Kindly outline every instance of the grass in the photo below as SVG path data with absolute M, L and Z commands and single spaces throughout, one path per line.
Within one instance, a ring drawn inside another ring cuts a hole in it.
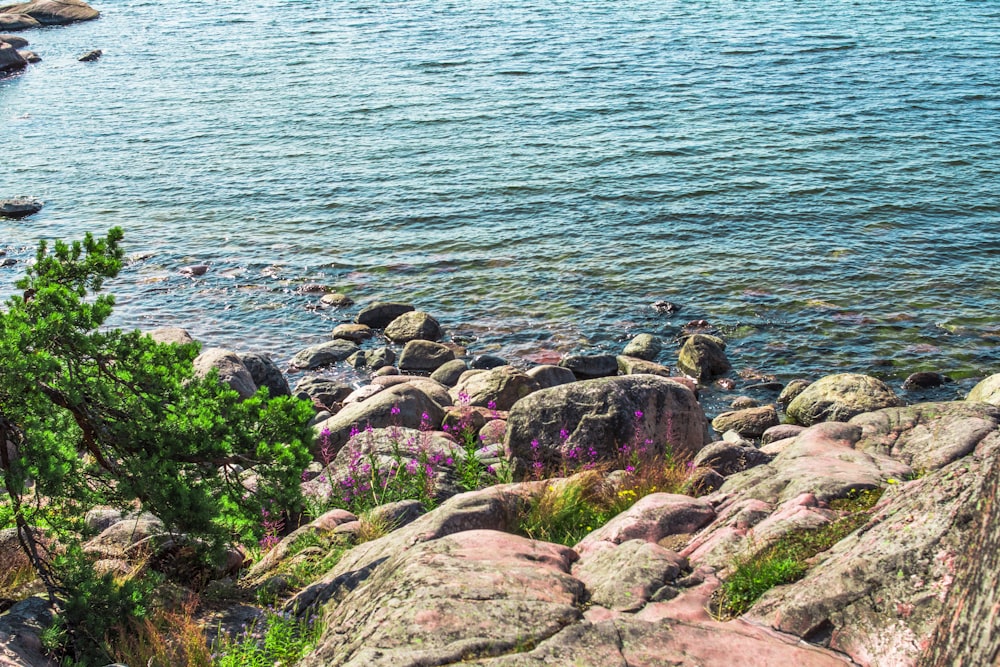
M 252 624 L 234 637 L 224 637 L 216 644 L 213 663 L 214 667 L 291 667 L 311 652 L 318 642 L 322 629 L 322 624 L 316 623 L 313 617 L 299 618 L 287 612 L 266 614 L 261 624 Z
M 734 563 L 730 574 L 723 583 L 713 603 L 712 611 L 715 616 L 721 619 L 735 618 L 747 612 L 763 594 L 775 586 L 792 583 L 802 578 L 811 566 L 808 561 L 818 554 L 827 550 L 867 522 L 870 512 L 883 493 L 883 488 L 850 493 L 848 497 L 831 501 L 830 508 L 846 513 L 842 517 L 817 528 L 790 531 L 761 552 L 739 558 Z

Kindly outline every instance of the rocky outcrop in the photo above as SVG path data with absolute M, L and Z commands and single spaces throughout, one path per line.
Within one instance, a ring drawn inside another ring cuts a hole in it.
M 40 27 L 41 25 L 38 21 L 31 17 L 23 14 L 12 13 L 0 11 L 0 30 L 13 32 L 25 30 L 32 28 Z
M 994 374 L 982 380 L 971 390 L 966 399 L 968 402 L 982 402 L 997 406 L 1000 406 L 1000 374 Z
M 709 382 L 713 379 L 726 373 L 732 368 L 725 354 L 725 343 L 721 338 L 705 334 L 693 334 L 687 338 L 678 353 L 678 359 L 677 366 L 680 371 L 694 378 L 701 383 Z
M 850 373 L 845 373 L 827 376 L 811 384 L 794 398 L 787 406 L 786 413 L 795 423 L 806 426 L 826 421 L 836 421 L 845 422 L 856 415 L 888 407 L 899 406 L 903 404 L 890 387 L 880 380 L 869 376 Z
M 510 410 L 506 445 L 511 454 L 524 460 L 552 464 L 570 460 L 571 452 L 585 453 L 599 460 L 613 460 L 621 447 L 630 443 L 648 444 L 661 452 L 669 445 L 676 456 L 689 457 L 706 443 L 707 421 L 700 405 L 687 387 L 667 379 L 649 375 L 631 375 L 581 381 L 537 391 L 518 401 Z
M 8 610 L 0 616 L 0 663 L 5 667 L 55 667 L 58 663 L 47 657 L 41 637 L 44 631 L 52 624 L 53 618 L 49 602 L 40 597 L 31 597 L 16 603 Z
M 79 21 L 92 20 L 99 17 L 100 13 L 82 0 L 34 0 L 30 2 L 0 7 L 0 14 L 10 13 L 28 16 L 35 20 L 42 25 L 63 25 Z
M 0 73 L 21 69 L 27 65 L 27 61 L 16 48 L 5 42 L 0 42 Z M 26 208 L 18 204 L 16 200 L 4 200 L 0 202 L 0 217 L 11 218 L 19 218 L 30 215 L 40 209 L 31 210 L 31 207 Z

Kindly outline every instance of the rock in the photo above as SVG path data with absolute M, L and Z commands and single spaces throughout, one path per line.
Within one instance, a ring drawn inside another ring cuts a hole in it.
M 346 340 L 359 344 L 373 336 L 373 330 L 366 325 L 358 324 L 339 324 L 333 329 L 332 338 Z
M 916 664 L 921 648 L 928 647 L 944 611 L 944 602 L 973 537 L 974 519 L 980 512 L 985 474 L 1000 447 L 1000 434 L 992 433 L 972 454 L 885 494 L 866 525 L 820 556 L 818 563 L 795 585 L 774 587 L 753 606 L 747 616 L 750 620 L 811 641 L 827 643 L 830 648 L 844 652 L 859 664 Z
M 443 364 L 430 375 L 432 379 L 448 387 L 453 387 L 458 381 L 460 377 L 467 369 L 465 361 L 458 359 L 454 359 Z
M 346 398 L 353 391 L 352 387 L 338 380 L 316 375 L 302 377 L 295 385 L 292 395 L 309 400 L 327 407 L 335 406 Z
M 41 58 L 38 54 L 33 51 L 27 50 L 19 50 L 18 53 L 27 63 L 32 64 L 36 63 L 41 62 Z
M 350 438 L 352 429 L 364 430 L 369 424 L 372 428 L 385 428 L 393 425 L 417 429 L 424 423 L 434 427 L 440 424 L 443 416 L 443 409 L 422 391 L 408 384 L 402 384 L 387 388 L 362 402 L 347 405 L 340 411 L 317 427 L 317 432 L 329 431 L 328 440 L 334 452 L 338 451 Z M 399 411 L 393 415 L 394 409 Z
M 668 444 L 677 457 L 690 457 L 707 442 L 707 421 L 700 405 L 687 387 L 667 379 L 649 375 L 632 375 L 581 381 L 534 392 L 517 402 L 510 410 L 506 446 L 513 456 L 529 462 L 536 456 L 544 464 L 562 464 L 569 452 L 577 447 L 588 452 L 592 447 L 600 460 L 615 460 L 620 446 L 649 439 L 655 450 L 663 451 Z M 537 455 L 532 448 L 531 441 L 538 441 Z
M 385 328 L 385 336 L 390 340 L 397 343 L 404 343 L 415 340 L 439 341 L 443 334 L 438 321 L 424 311 L 411 311 L 402 314 L 393 320 Z
M 473 369 L 489 370 L 495 368 L 509 365 L 508 361 L 496 355 L 482 354 L 474 357 L 468 366 Z
M 624 375 L 641 374 L 647 374 L 658 375 L 664 377 L 672 377 L 673 375 L 668 367 L 649 361 L 627 356 L 621 355 L 617 357 L 619 372 Z
M 659 355 L 663 348 L 662 340 L 658 337 L 647 333 L 643 333 L 636 336 L 626 345 L 622 352 L 622 355 L 636 358 L 647 361 L 651 361 Z
M 438 369 L 445 363 L 454 359 L 455 355 L 451 349 L 441 344 L 429 341 L 419 340 L 413 340 L 405 344 L 399 360 L 399 367 L 401 371 L 424 372 L 432 372 Z
M 492 418 L 491 411 L 485 408 L 460 405 L 447 408 L 442 419 L 442 430 L 460 437 L 463 430 L 470 429 L 474 435 Z
M 525 373 L 511 366 L 501 366 L 488 371 L 467 377 L 457 383 L 450 393 L 454 403 L 484 407 L 491 407 L 496 410 L 507 411 L 520 399 L 540 389 L 538 383 Z
M 678 369 L 703 384 L 731 370 L 731 365 L 725 354 L 725 343 L 721 338 L 704 334 L 693 334 L 686 339 L 678 354 Z
M 409 499 L 379 505 L 368 512 L 368 519 L 383 523 L 389 531 L 396 530 L 413 522 L 426 512 L 420 501 Z
M 902 389 L 907 390 L 916 390 L 937 387 L 951 380 L 939 373 L 931 372 L 915 372 L 908 376 L 902 385 Z
M 849 423 L 862 428 L 861 439 L 853 446 L 860 451 L 891 457 L 923 472 L 938 469 L 972 453 L 1000 425 L 1000 408 L 989 404 L 958 402 L 925 403 L 897 408 L 889 408 L 856 416 Z
M 0 13 L 12 13 L 29 16 L 42 25 L 63 25 L 78 21 L 92 20 L 99 17 L 100 13 L 81 0 L 35 0 L 24 3 L 0 7 Z
M 178 270 L 180 274 L 191 277 L 203 276 L 208 271 L 210 267 L 204 264 L 197 264 L 195 265 L 190 265 L 182 267 Z
M 989 376 L 982 380 L 971 390 L 966 399 L 968 402 L 982 402 L 997 406 L 1000 406 L 1000 373 Z
M 836 421 L 845 422 L 856 415 L 888 407 L 899 406 L 903 404 L 888 385 L 878 379 L 864 375 L 849 373 L 844 373 L 824 377 L 811 384 L 790 402 L 786 409 L 786 415 L 796 423 L 807 426 L 826 421 Z
M 372 384 L 387 387 L 403 384 L 407 384 L 417 388 L 426 394 L 442 408 L 453 405 L 453 401 L 446 387 L 430 378 L 398 375 L 392 376 L 376 377 L 372 379 Z
M 183 345 L 184 344 L 190 344 L 195 342 L 187 330 L 177 327 L 161 327 L 147 332 L 148 336 L 158 343 Z
M 374 329 L 383 329 L 398 317 L 408 312 L 416 310 L 412 305 L 408 304 L 384 302 L 376 302 L 360 310 L 354 321 L 359 324 L 364 324 Z
M 205 350 L 195 358 L 193 362 L 196 377 L 205 377 L 213 370 L 217 371 L 219 380 L 234 389 L 244 400 L 256 394 L 257 388 L 251 374 L 237 354 L 233 351 L 221 348 L 210 348 Z
M 725 478 L 719 473 L 713 469 L 708 467 L 694 467 L 684 485 L 683 492 L 689 495 L 698 496 L 709 494 L 719 489 L 724 484 Z
M 642 540 L 628 540 L 615 547 L 610 546 L 589 552 L 572 568 L 572 573 L 586 585 L 590 595 L 590 602 L 616 611 L 633 612 L 640 610 L 662 587 L 675 581 L 687 564 L 685 559 L 655 543 Z
M 22 37 L 10 34 L 0 34 L 0 42 L 4 42 L 17 49 L 23 49 L 29 45 L 29 41 Z
M 58 663 L 48 657 L 41 638 L 43 634 L 52 624 L 53 618 L 49 602 L 41 597 L 35 596 L 16 602 L 0 616 L 0 663 L 5 667 L 56 667 Z
M 717 516 L 711 505 L 705 500 L 677 494 L 653 493 L 640 498 L 633 506 L 587 536 L 576 545 L 575 549 L 585 560 L 593 552 L 606 548 L 607 544 L 618 545 L 631 540 L 639 540 L 655 543 L 670 535 L 693 533 L 711 522 Z
M 354 300 L 348 296 L 341 293 L 328 293 L 321 297 L 320 302 L 325 306 L 339 308 L 348 307 L 354 304 Z
M 99 60 L 103 55 L 103 51 L 99 49 L 95 49 L 87 52 L 81 55 L 78 59 L 79 62 L 93 62 Z
M 84 552 L 99 554 L 109 557 L 119 557 L 125 555 L 132 546 L 151 537 L 164 534 L 166 529 L 161 521 L 150 513 L 144 513 L 137 515 L 129 515 L 124 520 L 113 522 L 99 534 L 83 544 Z
M 549 388 L 577 381 L 576 377 L 571 370 L 559 366 L 549 365 L 540 365 L 530 369 L 525 373 L 537 382 L 542 389 Z
M 19 197 L 8 199 L 0 199 L 0 217 L 4 218 L 19 219 L 35 214 L 43 208 L 44 202 L 36 198 L 24 197 Z M 6 44 L 0 43 L 0 70 L 20 68 L 27 63 L 14 48 Z
M 506 435 L 507 423 L 505 419 L 492 419 L 485 423 L 479 432 L 479 438 L 483 446 L 488 446 L 502 444 Z
M 763 445 L 788 438 L 794 437 L 800 434 L 806 428 L 800 425 L 784 424 L 780 424 L 769 428 L 761 435 L 761 444 Z
M 723 476 L 728 476 L 770 462 L 772 457 L 749 444 L 736 444 L 723 441 L 718 441 L 707 445 L 696 454 L 692 462 L 694 466 L 699 467 L 711 468 Z
M 742 410 L 760 407 L 759 402 L 753 398 L 748 396 L 738 396 L 731 401 L 730 406 L 733 410 Z
M 591 379 L 603 377 L 614 376 L 618 374 L 618 364 L 617 357 L 613 355 L 571 355 L 560 361 L 559 366 L 569 369 L 577 379 Z
M 360 350 L 349 356 L 346 360 L 347 364 L 358 370 L 378 371 L 384 368 L 391 367 L 396 361 L 396 354 L 391 348 L 386 347 L 370 350 Z
M 301 369 L 313 369 L 332 364 L 346 359 L 358 351 L 359 347 L 350 341 L 340 340 L 334 340 L 306 348 L 295 355 L 290 362 L 292 366 Z
M 778 403 L 783 406 L 787 406 L 790 402 L 809 386 L 811 382 L 804 379 L 796 379 L 789 382 L 781 391 L 777 399 Z
M 681 309 L 680 305 L 664 300 L 658 300 L 650 306 L 659 314 L 667 314 L 671 315 L 677 312 Z
M 722 413 L 712 420 L 712 428 L 721 433 L 730 430 L 736 431 L 740 436 L 748 438 L 760 438 L 768 428 L 779 425 L 779 419 L 775 408 L 770 405 L 760 407 L 750 408 Z
M 246 353 L 239 356 L 251 376 L 254 383 L 257 387 L 267 387 L 270 397 L 287 396 L 291 394 L 288 382 L 278 367 L 268 356 L 256 353 Z
M 9 13 L 0 11 L 0 30 L 16 32 L 32 28 L 40 27 L 41 25 L 38 21 L 29 16 L 23 14 Z M 1 40 L 10 43 L 7 39 Z M 0 69 L 4 69 L 1 65 Z
M 276 570 L 279 565 L 289 556 L 290 547 L 301 538 L 307 535 L 314 535 L 321 536 L 331 534 L 339 525 L 358 520 L 355 515 L 343 509 L 336 508 L 326 512 L 312 521 L 298 528 L 283 538 L 275 545 L 256 563 L 252 566 L 247 574 L 247 580 L 251 585 L 261 583 L 266 575 Z
M 384 366 L 373 372 L 373 377 L 400 375 L 400 371 L 396 368 L 392 366 Z

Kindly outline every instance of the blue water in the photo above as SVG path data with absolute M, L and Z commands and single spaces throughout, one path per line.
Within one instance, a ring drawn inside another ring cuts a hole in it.
M 119 296 L 115 324 L 131 327 L 184 326 L 205 343 L 260 350 L 284 360 L 357 312 L 310 310 L 319 297 L 295 292 L 304 283 L 323 283 L 364 303 L 377 298 L 415 302 L 470 342 L 470 350 L 536 360 L 567 352 L 617 351 L 628 336 L 648 330 L 672 339 L 688 320 L 705 318 L 726 336 L 736 372 L 791 378 L 854 369 L 898 381 L 914 370 L 940 370 L 962 381 L 1000 370 L 1000 236 L 1000 4 L 993 2 L 574 2 L 550 0 L 390 2 L 107 0 L 98 21 L 25 33 L 44 61 L 0 83 L 0 144 L 4 157 L 0 196 L 37 195 L 48 203 L 41 214 L 21 222 L 0 221 L 0 250 L 25 261 L 38 238 L 71 237 L 121 224 L 129 252 L 145 255 L 109 286 Z M 202 279 L 182 278 L 176 269 L 192 262 L 212 265 Z M 648 306 L 660 298 L 683 305 L 674 317 L 660 316 Z M 76 56 L 97 47 L 106 53 L 98 63 L 77 63 Z M 0 268 L 3 290 L 24 269 Z

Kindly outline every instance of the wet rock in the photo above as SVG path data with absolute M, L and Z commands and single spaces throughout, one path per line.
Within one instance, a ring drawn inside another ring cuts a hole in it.
M 208 271 L 210 267 L 204 264 L 197 264 L 195 265 L 190 265 L 182 267 L 178 270 L 180 274 L 190 277 L 195 277 L 204 275 Z
M 696 379 L 701 383 L 705 383 L 727 372 L 732 368 L 725 354 L 725 342 L 720 338 L 703 334 L 694 334 L 686 339 L 678 354 L 678 368 L 684 373 Z
M 169 344 L 190 344 L 195 342 L 187 330 L 177 327 L 161 327 L 147 332 L 148 336 L 158 343 Z
M 328 440 L 334 451 L 338 451 L 349 439 L 353 428 L 363 430 L 369 425 L 373 428 L 385 428 L 395 425 L 409 428 L 418 429 L 425 421 L 433 427 L 439 425 L 443 416 L 443 409 L 422 391 L 408 384 L 402 384 L 387 388 L 364 401 L 348 405 L 329 419 L 316 426 L 317 433 L 325 430 L 329 431 Z
M 731 401 L 730 406 L 733 410 L 741 410 L 760 407 L 759 402 L 754 398 L 747 396 L 738 396 Z
M 454 352 L 448 347 L 439 343 L 421 340 L 414 340 L 406 343 L 400 356 L 398 367 L 403 371 L 420 372 L 432 372 L 438 369 L 445 363 L 455 358 Z
M 789 382 L 781 391 L 777 399 L 778 404 L 786 406 L 812 383 L 804 379 L 796 379 Z
M 348 307 L 354 304 L 354 300 L 350 297 L 341 293 L 333 292 L 325 294 L 320 300 L 320 303 L 325 306 L 337 308 L 343 308 Z
M 307 399 L 324 406 L 331 407 L 335 406 L 345 399 L 354 390 L 351 386 L 334 379 L 317 375 L 303 376 L 296 384 L 292 394 L 300 398 Z
M 673 315 L 681 310 L 681 306 L 672 302 L 664 300 L 658 300 L 650 306 L 659 314 Z
M 549 365 L 540 365 L 530 369 L 525 373 L 537 382 L 542 389 L 549 388 L 576 381 L 576 377 L 571 370 L 559 366 Z
M 478 355 L 469 363 L 470 368 L 488 370 L 502 366 L 508 365 L 508 361 L 496 355 L 482 354 L 483 355 Z
M 32 28 L 40 27 L 41 25 L 38 21 L 24 14 L 9 13 L 0 11 L 0 30 L 15 32 L 25 30 Z M 2 70 L 3 66 L 0 66 L 0 70 Z
M 618 374 L 618 364 L 617 357 L 613 355 L 571 355 L 561 360 L 559 366 L 571 370 L 575 377 L 580 380 L 614 376 Z
M 458 359 L 454 359 L 443 364 L 430 375 L 432 379 L 448 387 L 452 387 L 456 385 L 462 375 L 468 368 L 465 361 Z
M 573 450 L 589 452 L 591 448 L 600 460 L 611 460 L 616 457 L 618 447 L 634 441 L 641 443 L 648 439 L 655 449 L 662 450 L 669 444 L 675 456 L 691 456 L 706 443 L 707 419 L 693 394 L 687 387 L 667 379 L 649 375 L 634 375 L 581 381 L 534 392 L 517 402 L 510 410 L 506 445 L 513 456 L 530 462 L 536 457 L 544 464 L 559 464 Z M 532 441 L 537 441 L 537 451 L 532 448 Z
M 740 436 L 748 438 L 759 438 L 769 428 L 779 425 L 779 419 L 776 411 L 773 406 L 768 405 L 761 407 L 725 412 L 717 416 L 712 422 L 712 428 L 721 433 L 730 430 L 736 431 Z
M 384 368 L 392 366 L 396 361 L 396 353 L 389 347 L 367 350 L 359 350 L 347 357 L 346 362 L 349 366 L 358 370 L 379 371 Z
M 442 331 L 438 321 L 427 313 L 420 311 L 411 311 L 402 314 L 385 327 L 385 334 L 388 339 L 397 343 L 404 343 L 414 340 L 438 341 L 442 336 Z
M 782 392 L 784 385 L 777 381 L 766 381 L 745 386 L 743 390 L 750 391 Z
M 668 367 L 650 361 L 646 361 L 638 358 L 621 355 L 617 357 L 619 372 L 624 375 L 647 374 L 658 375 L 664 377 L 672 377 L 673 375 Z
M 769 428 L 761 435 L 761 444 L 763 445 L 785 439 L 794 437 L 800 434 L 806 427 L 798 425 L 786 424 L 780 424 Z
M 685 559 L 655 543 L 643 540 L 628 540 L 615 547 L 608 543 L 606 547 L 590 551 L 572 569 L 573 574 L 587 586 L 591 603 L 617 611 L 632 612 L 640 610 L 662 587 L 675 581 L 687 564 Z
M 790 402 L 785 410 L 788 417 L 796 423 L 807 426 L 826 421 L 838 421 L 845 422 L 856 415 L 888 407 L 899 406 L 903 404 L 890 387 L 880 380 L 862 374 L 844 373 L 827 376 L 811 384 Z
M 728 476 L 770 462 L 772 457 L 756 448 L 750 443 L 732 443 L 724 441 L 718 441 L 709 444 L 696 454 L 692 462 L 694 466 L 710 468 L 724 476 Z
M 907 390 L 915 390 L 938 387 L 950 380 L 940 373 L 930 372 L 915 372 L 908 376 L 902 385 L 902 389 Z
M 308 370 L 326 366 L 346 359 L 358 351 L 359 347 L 350 341 L 340 340 L 333 340 L 306 348 L 297 353 L 290 362 L 293 367 Z
M 95 49 L 87 52 L 81 55 L 78 59 L 79 62 L 93 62 L 99 60 L 103 55 L 103 51 L 99 49 Z
M 358 324 L 346 324 L 338 324 L 333 330 L 332 335 L 334 339 L 348 340 L 356 344 L 360 344 L 373 336 L 373 330 L 366 325 Z
M 376 302 L 364 308 L 359 312 L 355 319 L 356 323 L 360 324 L 364 324 L 374 329 L 383 329 L 398 317 L 404 314 L 416 310 L 413 306 L 409 304 L 386 302 Z
M 0 13 L 5 12 L 29 16 L 42 25 L 63 25 L 79 21 L 92 20 L 98 18 L 100 14 L 83 0 L 34 0 L 30 2 L 0 7 Z
M 455 403 L 462 403 L 473 406 L 488 407 L 504 411 L 509 410 L 518 401 L 531 393 L 540 389 L 538 383 L 525 373 L 511 366 L 501 366 L 488 371 L 467 377 L 459 381 L 450 392 Z
M 219 348 L 210 348 L 205 350 L 195 358 L 193 362 L 196 377 L 205 377 L 213 370 L 217 371 L 219 380 L 238 392 L 241 398 L 246 399 L 256 394 L 257 387 L 250 372 L 244 364 L 239 355 L 230 350 Z
M 291 393 L 288 383 L 278 366 L 268 356 L 256 353 L 246 353 L 239 356 L 244 365 L 249 372 L 254 383 L 258 387 L 267 387 L 270 397 L 287 396 Z
M 660 338 L 651 334 L 645 333 L 636 336 L 626 345 L 622 352 L 622 355 L 636 358 L 647 361 L 651 361 L 657 357 L 662 350 L 663 344 Z
M 43 208 L 44 202 L 36 198 L 26 197 L 18 197 L 9 199 L 0 199 L 0 218 L 20 219 L 35 214 Z M 19 54 L 15 48 L 7 44 L 0 43 L 0 71 L 7 69 L 12 69 L 23 67 L 26 63 L 25 59 Z
M 42 61 L 41 57 L 33 51 L 29 50 L 19 50 L 18 53 L 28 64 L 34 64 Z
M 22 37 L 10 34 L 0 34 L 0 42 L 4 42 L 17 49 L 23 49 L 29 45 L 29 41 Z
M 970 392 L 966 399 L 968 402 L 982 402 L 997 406 L 1000 406 L 1000 373 L 989 376 L 979 382 Z

